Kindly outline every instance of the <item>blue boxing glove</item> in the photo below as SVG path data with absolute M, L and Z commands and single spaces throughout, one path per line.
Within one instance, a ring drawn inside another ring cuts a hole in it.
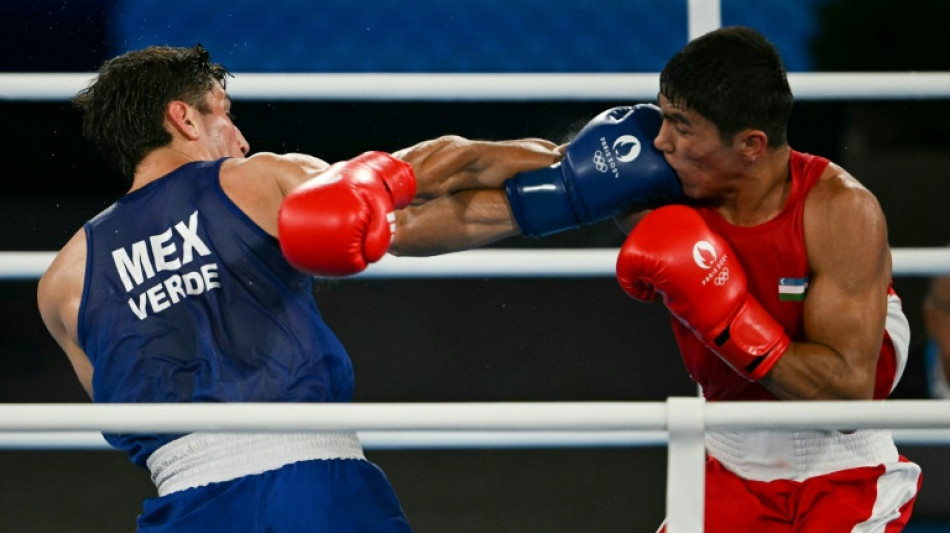
M 539 237 L 602 220 L 636 206 L 647 208 L 673 203 L 683 198 L 681 182 L 653 143 L 663 121 L 660 109 L 649 103 L 634 106 L 616 107 L 603 112 L 590 121 L 569 144 L 563 160 L 549 167 L 520 173 L 505 182 L 506 192 L 513 215 L 524 236 Z

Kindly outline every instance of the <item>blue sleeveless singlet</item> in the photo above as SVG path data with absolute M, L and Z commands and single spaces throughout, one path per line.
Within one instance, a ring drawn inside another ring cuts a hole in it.
M 277 240 L 258 227 L 226 195 L 218 182 L 222 161 L 190 163 L 124 197 L 85 224 L 87 259 L 83 299 L 79 314 L 79 339 L 94 368 L 94 402 L 344 402 L 353 399 L 353 368 L 343 346 L 322 319 L 312 295 L 313 278 L 292 268 L 282 256 Z M 134 462 L 142 466 L 153 451 L 178 435 L 105 435 L 110 444 L 128 452 Z

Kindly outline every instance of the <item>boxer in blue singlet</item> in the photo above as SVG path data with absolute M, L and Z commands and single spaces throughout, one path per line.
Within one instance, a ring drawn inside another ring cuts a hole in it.
M 296 230 L 314 233 L 309 252 L 323 261 L 326 274 L 352 273 L 373 242 L 375 261 L 392 240 L 392 210 L 404 206 L 417 190 L 422 198 L 477 184 L 479 172 L 466 182 L 453 164 L 423 171 L 417 185 L 412 165 L 435 153 L 452 154 L 458 143 L 430 143 L 405 151 L 402 160 L 376 151 L 332 166 L 310 155 L 262 153 L 246 158 L 250 146 L 232 120 L 225 83 L 228 73 L 200 45 L 192 48 L 152 47 L 122 55 L 106 63 L 93 83 L 73 100 L 84 113 L 84 132 L 130 181 L 130 192 L 90 221 L 69 240 L 40 281 L 37 302 L 48 329 L 66 353 L 86 391 L 97 402 L 349 402 L 353 395 L 353 367 L 342 345 L 322 319 L 312 295 L 312 272 L 295 268 L 282 253 L 278 224 L 297 224 L 286 236 L 291 241 Z M 365 458 L 355 432 L 237 434 L 196 432 L 185 435 L 133 434 L 106 435 L 109 442 L 151 472 L 159 497 L 147 500 L 138 521 L 139 532 L 402 532 L 411 531 L 398 499 L 382 471 Z M 491 179 L 554 163 L 560 156 L 552 142 L 529 140 L 499 146 L 508 164 Z M 310 222 L 291 206 L 280 219 L 281 206 L 292 191 L 316 180 L 335 196 L 328 206 L 306 197 L 294 204 L 319 215 Z M 320 225 L 343 220 L 337 228 Z
M 349 402 L 353 393 L 353 368 L 340 342 L 323 321 L 312 298 L 312 277 L 294 269 L 282 258 L 277 241 L 246 217 L 224 191 L 218 177 L 225 160 L 188 163 L 126 196 L 86 224 L 86 284 L 79 314 L 79 342 L 96 370 L 92 380 L 95 402 L 192 402 Z M 275 434 L 106 435 L 110 443 L 129 452 L 134 462 L 149 467 L 161 498 L 147 502 L 139 523 L 141 531 L 170 530 L 238 531 L 256 521 L 262 530 L 369 531 L 409 531 L 402 510 L 382 472 L 364 459 L 355 433 Z M 268 500 L 265 511 L 239 503 L 267 493 L 281 495 Z M 207 512 L 209 504 L 222 506 L 212 515 Z M 231 520 L 235 528 L 221 528 Z
M 265 154 L 244 159 L 249 145 L 230 119 L 224 68 L 211 63 L 203 47 L 188 49 L 156 48 L 124 55 L 106 64 L 95 83 L 76 97 L 77 105 L 85 111 L 85 130 L 132 180 L 130 192 L 85 225 L 67 244 L 41 281 L 38 294 L 41 313 L 95 402 L 346 402 L 353 397 L 353 369 L 341 343 L 323 322 L 312 296 L 312 276 L 294 269 L 283 257 L 276 237 L 276 214 L 285 192 L 329 166 L 310 156 Z M 107 440 L 151 472 L 159 497 L 147 500 L 137 524 L 141 532 L 274 531 L 334 531 L 407 532 L 411 528 L 383 471 L 365 459 L 355 432 L 248 434 L 197 432 L 186 435 L 133 434 L 107 435 Z M 401 162 L 385 171 L 412 178 L 412 169 Z

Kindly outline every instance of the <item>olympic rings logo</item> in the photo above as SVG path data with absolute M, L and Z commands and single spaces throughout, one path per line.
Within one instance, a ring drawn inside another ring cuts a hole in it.
M 596 150 L 593 156 L 593 160 L 594 166 L 596 170 L 602 173 L 606 173 L 608 170 L 608 165 L 605 158 L 603 153 L 599 150 Z
M 719 274 L 715 277 L 714 282 L 718 287 L 724 285 L 729 278 L 729 271 L 728 267 L 723 267 Z

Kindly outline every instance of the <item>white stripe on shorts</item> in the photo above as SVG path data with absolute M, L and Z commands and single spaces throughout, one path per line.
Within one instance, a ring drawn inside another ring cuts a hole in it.
M 870 518 L 854 527 L 851 533 L 883 533 L 888 524 L 899 518 L 901 508 L 915 496 L 921 470 L 919 466 L 910 462 L 887 463 L 885 473 L 877 480 L 877 495 Z

